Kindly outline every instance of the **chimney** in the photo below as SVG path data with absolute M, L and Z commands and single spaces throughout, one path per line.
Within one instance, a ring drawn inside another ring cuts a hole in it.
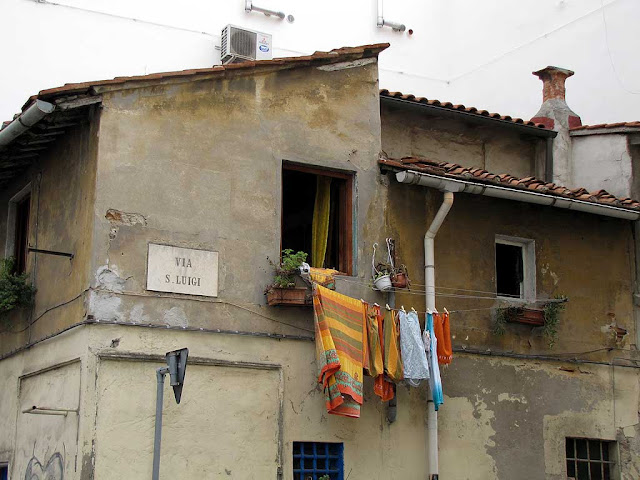
M 543 102 L 539 111 L 531 120 L 537 123 L 541 123 L 559 133 L 553 141 L 553 162 L 549 172 L 545 172 L 545 176 L 548 180 L 568 187 L 572 185 L 572 172 L 571 139 L 569 135 L 569 130 L 582 125 L 580 117 L 571 110 L 565 100 L 565 80 L 575 73 L 570 70 L 552 66 L 533 72 L 543 83 Z

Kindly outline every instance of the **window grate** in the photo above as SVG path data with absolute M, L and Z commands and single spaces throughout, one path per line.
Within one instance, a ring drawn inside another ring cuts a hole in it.
M 599 440 L 579 438 L 566 438 L 566 454 L 567 476 L 570 479 L 581 480 L 612 480 L 615 478 L 613 473 L 616 463 L 613 456 L 615 442 Z
M 294 442 L 293 447 L 293 468 L 294 480 L 317 480 L 323 476 L 328 475 L 331 480 L 343 480 L 343 443 L 309 442 Z

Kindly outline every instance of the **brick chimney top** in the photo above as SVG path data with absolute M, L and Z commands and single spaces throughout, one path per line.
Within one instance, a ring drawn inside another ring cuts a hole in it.
M 548 67 L 532 73 L 541 79 L 543 83 L 543 102 L 552 99 L 558 99 L 565 100 L 565 83 L 566 79 L 575 74 L 573 71 L 553 66 L 546 66 Z

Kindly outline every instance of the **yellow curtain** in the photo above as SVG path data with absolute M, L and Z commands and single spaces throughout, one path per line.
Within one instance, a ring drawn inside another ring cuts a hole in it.
M 312 240 L 311 267 L 323 268 L 326 253 L 328 238 L 330 211 L 330 197 L 331 177 L 318 176 L 312 224 Z

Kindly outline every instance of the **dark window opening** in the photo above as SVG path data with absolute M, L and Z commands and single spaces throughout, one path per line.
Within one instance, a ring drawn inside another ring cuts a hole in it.
M 615 442 L 589 439 L 573 438 L 566 438 L 566 455 L 567 477 L 574 480 L 608 480 L 616 478 L 614 473 L 615 469 L 615 449 L 614 451 Z
M 29 194 L 16 204 L 16 216 L 15 231 L 14 246 L 15 268 L 16 273 L 20 274 L 26 272 L 29 227 L 30 207 L 30 203 L 31 197 Z
M 317 480 L 327 474 L 331 480 L 343 480 L 343 443 L 311 442 L 293 442 L 293 476 L 294 480 Z
M 522 285 L 524 276 L 523 271 L 523 246 L 496 243 L 496 266 L 497 294 L 500 296 L 522 298 Z
M 292 164 L 284 164 L 282 175 L 283 200 L 282 211 L 282 249 L 291 249 L 295 251 L 303 251 L 308 254 L 307 263 L 314 267 L 332 268 L 351 275 L 352 267 L 352 175 L 344 173 L 311 168 Z M 316 254 L 314 257 L 314 221 L 316 225 Z
M 0 465 L 0 480 L 8 480 L 8 465 L 4 464 L 6 465 Z

